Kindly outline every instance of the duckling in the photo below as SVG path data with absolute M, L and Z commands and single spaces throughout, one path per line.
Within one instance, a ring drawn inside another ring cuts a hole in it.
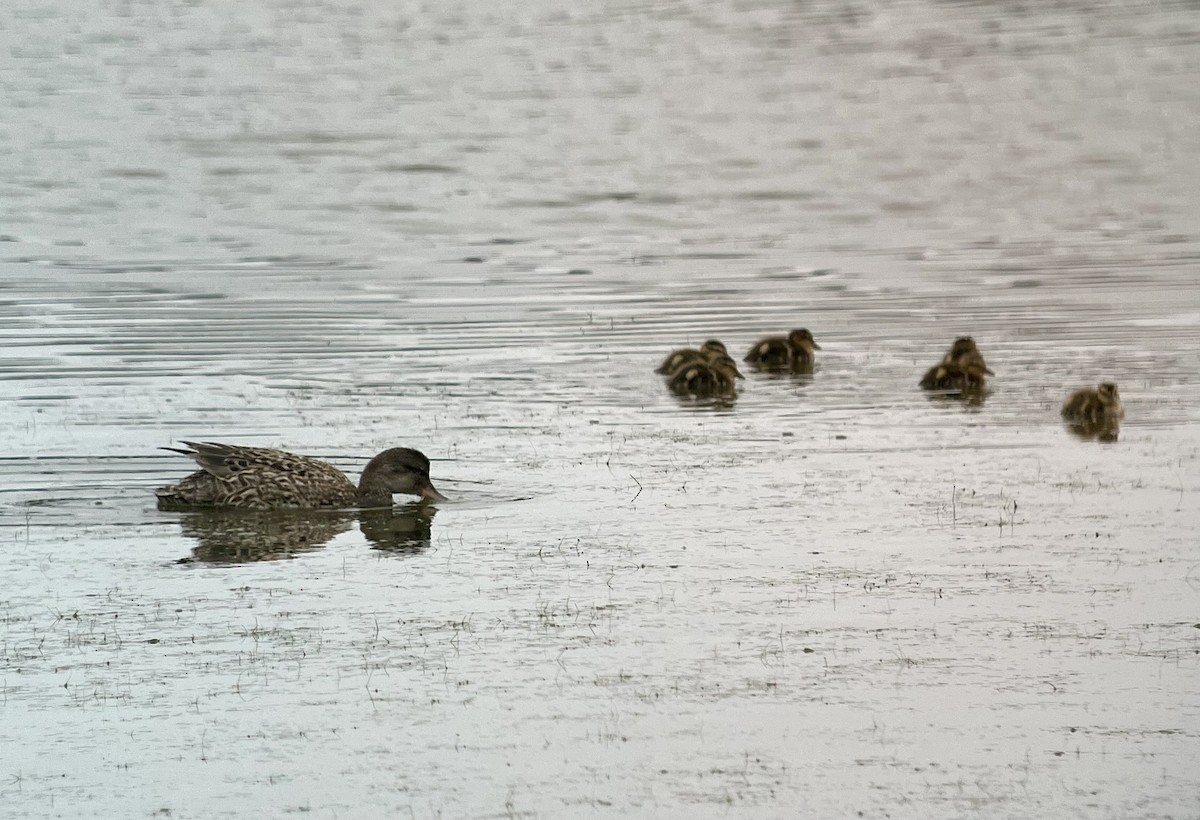
M 726 354 L 721 354 L 713 357 L 708 363 L 716 374 L 720 391 L 725 394 L 733 394 L 736 390 L 736 379 L 745 379 L 744 375 L 739 371 L 736 362 Z
M 765 337 L 755 345 L 742 360 L 763 371 L 801 371 L 811 369 L 815 359 L 813 351 L 821 349 L 808 329 L 795 329 L 786 336 Z
M 960 362 L 946 361 L 929 369 L 918 384 L 923 389 L 963 394 L 982 392 L 986 384 L 985 374 L 990 372 L 983 363 L 981 357 L 973 358 L 968 356 Z
M 677 394 L 705 398 L 721 396 L 732 397 L 736 392 L 736 378 L 745 378 L 738 370 L 732 358 L 726 355 L 719 355 L 708 361 L 699 361 L 682 364 L 671 376 L 668 383 L 671 390 Z
M 185 455 L 196 461 L 201 468 L 175 484 L 155 490 L 161 507 L 235 507 L 248 509 L 372 507 L 392 505 L 392 493 L 412 494 L 434 501 L 447 500 L 434 487 L 430 478 L 430 462 L 422 452 L 407 448 L 394 448 L 381 452 L 367 463 L 356 487 L 341 470 L 324 461 L 275 449 L 206 442 L 200 443 L 184 441 L 188 448 L 162 448 Z
M 708 397 L 718 393 L 717 383 L 718 379 L 716 372 L 707 361 L 694 361 L 680 365 L 668 380 L 668 387 L 677 394 L 687 396 Z
M 655 372 L 666 375 L 672 375 L 681 365 L 701 361 L 707 361 L 717 355 L 727 355 L 727 349 L 723 343 L 715 339 L 711 339 L 704 342 L 699 349 L 687 348 L 678 349 L 669 354 Z
M 987 366 L 973 338 L 969 336 L 964 336 L 956 339 L 947 353 L 943 357 L 943 364 L 957 364 L 961 366 L 969 362 L 978 364 L 987 375 L 995 375 Z
M 967 335 L 956 339 L 939 364 L 930 368 L 919 382 L 921 389 L 959 393 L 980 392 L 986 387 L 986 376 L 995 374 L 987 365 L 973 338 Z
M 1072 393 L 1064 403 L 1061 412 L 1062 416 L 1069 421 L 1077 423 L 1104 423 L 1115 422 L 1124 417 L 1124 410 L 1121 405 L 1117 385 L 1111 382 L 1098 384 L 1097 388 L 1083 388 Z

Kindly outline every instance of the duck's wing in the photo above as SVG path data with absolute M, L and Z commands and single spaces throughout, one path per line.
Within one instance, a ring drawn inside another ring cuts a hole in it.
M 220 478 L 227 478 L 248 470 L 263 471 L 296 472 L 312 468 L 314 460 L 281 450 L 225 444 L 214 442 L 199 442 L 183 441 L 190 449 L 165 447 L 161 448 L 185 455 L 192 459 L 206 472 Z

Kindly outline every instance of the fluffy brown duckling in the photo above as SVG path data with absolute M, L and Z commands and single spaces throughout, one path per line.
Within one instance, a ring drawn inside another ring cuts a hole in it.
M 815 360 L 814 351 L 821 349 L 808 329 L 797 329 L 791 331 L 786 337 L 778 336 L 764 338 L 752 347 L 743 360 L 760 370 L 769 371 L 801 371 L 811 369 Z
M 1064 418 L 1071 422 L 1079 424 L 1093 424 L 1114 423 L 1124 417 L 1124 410 L 1121 405 L 1118 389 L 1116 383 L 1101 383 L 1095 388 L 1082 388 L 1072 393 L 1064 403 L 1061 413 Z
M 736 389 L 736 380 L 745 378 L 738 368 L 734 359 L 726 354 L 721 354 L 710 358 L 709 365 L 716 371 L 718 378 L 718 383 L 724 393 L 733 393 Z
M 655 372 L 666 375 L 672 375 L 681 365 L 690 363 L 707 361 L 716 356 L 727 355 L 727 349 L 723 343 L 715 339 L 711 339 L 704 342 L 699 349 L 689 348 L 678 349 L 670 353 L 662 362 Z
M 973 338 L 968 335 L 956 339 L 939 364 L 932 367 L 925 373 L 919 384 L 922 389 L 956 393 L 980 393 L 986 387 L 986 375 L 994 375 L 993 371 L 988 367 Z
M 961 362 L 944 362 L 929 369 L 918 384 L 922 389 L 962 394 L 982 392 L 986 385 L 986 374 L 992 372 L 983 364 L 981 356 L 977 359 L 967 357 Z
M 372 507 L 391 506 L 393 493 L 411 494 L 434 501 L 447 500 L 434 487 L 430 479 L 430 462 L 422 452 L 407 448 L 393 448 L 379 453 L 365 465 L 357 487 L 341 471 L 327 462 L 281 450 L 206 442 L 184 442 L 190 449 L 162 448 L 188 456 L 202 468 L 177 483 L 155 490 L 161 507 L 215 506 L 252 509 Z
M 956 339 L 947 353 L 943 357 L 943 364 L 956 364 L 964 367 L 967 363 L 976 364 L 988 375 L 995 375 L 988 367 L 973 338 L 969 336 L 964 336 Z
M 696 361 L 680 365 L 667 382 L 671 390 L 680 395 L 708 398 L 721 396 L 732 397 L 736 392 L 736 379 L 743 377 L 732 358 L 727 355 L 718 355 L 707 361 Z

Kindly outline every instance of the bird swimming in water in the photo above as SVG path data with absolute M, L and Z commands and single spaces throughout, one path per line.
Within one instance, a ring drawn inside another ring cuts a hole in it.
M 963 363 L 951 362 L 944 362 L 929 369 L 918 385 L 923 389 L 953 393 L 965 393 L 980 392 L 986 387 L 986 378 L 985 374 L 989 372 L 980 360 L 967 360 Z
M 1120 401 L 1119 391 L 1115 383 L 1108 382 L 1099 384 L 1096 388 L 1084 388 L 1074 391 L 1063 404 L 1061 414 L 1070 426 L 1073 432 L 1084 438 L 1098 438 L 1103 441 L 1116 441 L 1119 434 L 1119 423 L 1126 413 Z
M 691 396 L 699 398 L 726 397 L 731 398 L 736 395 L 736 379 L 745 377 L 738 371 L 735 361 L 727 355 L 718 355 L 707 361 L 696 361 L 680 365 L 668 380 L 668 385 L 672 391 L 680 395 Z
M 994 372 L 989 369 L 973 338 L 969 336 L 963 336 L 956 339 L 947 353 L 943 356 L 943 364 L 953 363 L 962 366 L 969 364 L 977 364 L 987 375 L 994 375 Z
M 778 372 L 782 371 L 803 372 L 811 370 L 815 360 L 814 351 L 822 349 L 815 341 L 810 331 L 806 329 L 794 329 L 786 336 L 775 336 L 762 339 L 752 347 L 743 360 L 760 370 Z
M 922 389 L 964 394 L 973 393 L 978 394 L 983 392 L 986 386 L 986 376 L 995 374 L 987 365 L 973 338 L 967 335 L 956 339 L 939 364 L 930 368 L 918 383 Z
M 682 348 L 671 352 L 662 362 L 655 372 L 666 375 L 672 375 L 682 364 L 709 360 L 716 356 L 727 355 L 727 349 L 723 343 L 715 339 L 711 339 L 704 342 L 699 349 L 689 348 Z
M 176 508 L 202 506 L 233 507 L 252 509 L 374 507 L 392 505 L 392 493 L 410 494 L 434 501 L 446 501 L 429 479 L 430 462 L 422 452 L 408 448 L 394 448 L 381 452 L 367 463 L 356 486 L 341 470 L 324 461 L 275 449 L 206 442 L 184 442 L 191 449 L 163 448 L 190 457 L 202 468 L 176 483 L 155 490 L 160 506 Z
M 1118 420 L 1124 417 L 1124 410 L 1121 404 L 1118 389 L 1115 383 L 1108 382 L 1099 384 L 1096 388 L 1082 388 L 1072 393 L 1064 403 L 1061 412 L 1062 416 L 1070 421 L 1085 422 L 1098 422 L 1106 420 Z

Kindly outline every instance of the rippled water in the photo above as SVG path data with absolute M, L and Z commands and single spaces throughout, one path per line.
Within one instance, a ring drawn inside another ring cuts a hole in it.
M 1200 18 L 1193 4 L 1058 4 L 1052 9 L 925 0 L 869 6 L 779 3 L 468 6 L 205 0 L 183 5 L 109 1 L 74 10 L 26 2 L 0 10 L 0 432 L 8 446 L 0 461 L 0 800 L 19 816 L 578 816 L 1190 816 L 1197 808 L 1191 753 L 1200 734 L 1200 557 L 1195 544 L 1200 444 Z M 155 448 L 204 438 L 287 448 L 328 458 L 353 473 L 383 447 L 421 447 L 449 504 L 357 513 L 200 515 L 156 510 L 150 490 L 187 472 L 185 460 Z M 808 326 L 823 347 L 811 379 L 750 375 L 731 407 L 679 400 L 652 371 L 668 349 L 718 336 L 740 357 L 758 336 Z M 929 399 L 915 382 L 961 333 L 974 334 L 996 374 L 982 404 Z M 1061 424 L 1057 409 L 1071 388 L 1116 380 L 1128 412 L 1117 442 L 1082 441 Z

